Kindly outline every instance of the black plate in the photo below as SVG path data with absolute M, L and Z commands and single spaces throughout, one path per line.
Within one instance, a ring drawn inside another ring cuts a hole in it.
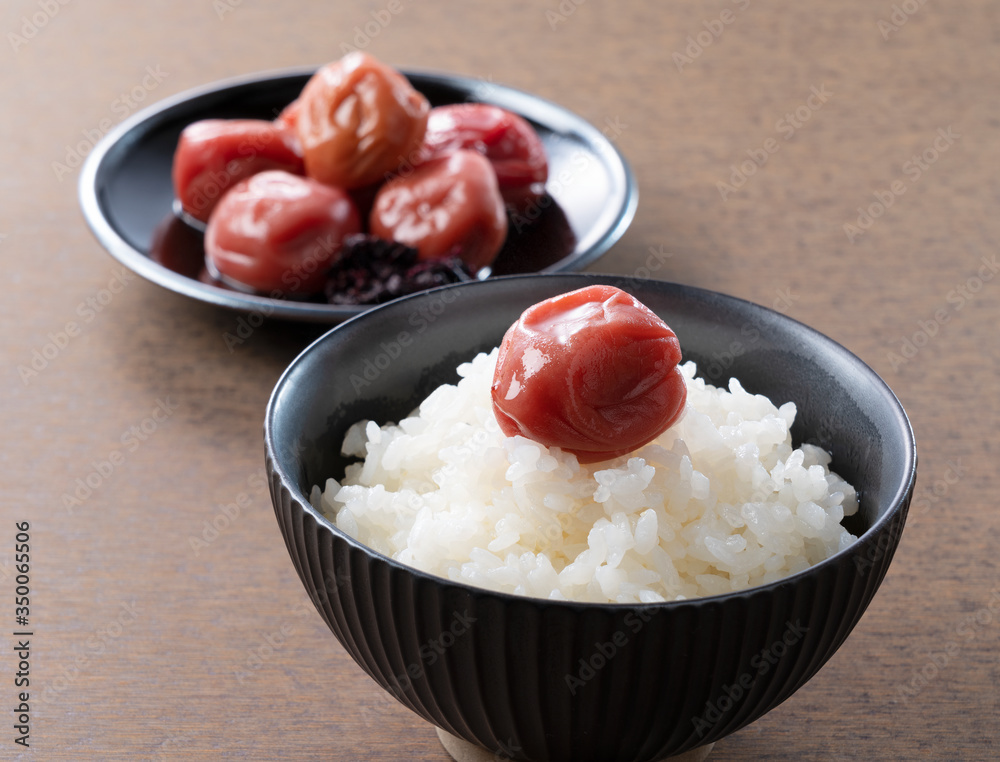
M 237 310 L 302 321 L 336 323 L 371 308 L 276 299 L 237 292 L 214 283 L 204 275 L 201 234 L 174 217 L 171 165 L 179 134 L 186 125 L 203 118 L 272 118 L 298 95 L 315 68 L 267 73 L 226 81 L 180 94 L 139 112 L 108 134 L 90 153 L 81 171 L 79 194 L 83 213 L 95 236 L 116 260 L 146 279 L 191 298 Z M 413 84 L 434 106 L 460 102 L 487 102 L 520 114 L 535 127 L 550 158 L 547 191 L 552 201 L 531 224 L 514 223 L 493 269 L 495 275 L 579 270 L 599 257 L 624 234 L 635 213 L 638 192 L 634 176 L 625 159 L 599 130 L 568 110 L 524 92 L 470 78 L 441 74 L 403 71 Z

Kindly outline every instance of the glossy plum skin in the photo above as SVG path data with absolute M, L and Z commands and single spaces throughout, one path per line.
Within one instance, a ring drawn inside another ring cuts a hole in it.
M 494 413 L 505 436 L 520 435 L 546 446 L 557 446 L 576 455 L 580 463 L 592 463 L 627 454 L 657 437 L 681 416 L 686 402 L 686 385 L 678 366 L 682 354 L 677 336 L 658 316 L 629 294 L 612 286 L 595 285 L 550 298 L 529 308 L 503 336 L 491 391 Z
M 283 123 L 294 124 L 303 150 L 306 174 L 326 183 L 348 189 L 359 188 L 379 181 L 392 172 L 422 144 L 430 106 L 425 97 L 414 89 L 403 75 L 365 53 L 353 52 L 317 71 L 304 87 L 296 106 L 281 119 Z
M 298 141 L 297 129 L 299 114 L 301 106 L 299 99 L 295 99 L 290 103 L 277 115 L 273 121 L 274 125 L 280 129 L 290 131 Z
M 278 171 L 258 173 L 238 184 L 227 193 L 210 218 L 204 239 L 207 263 L 225 280 L 236 286 L 273 295 L 306 295 L 324 290 L 328 269 L 339 257 L 344 237 L 361 232 L 360 218 L 353 202 L 345 191 L 309 178 Z
M 504 201 L 516 211 L 521 211 L 544 194 L 544 186 L 548 176 L 548 165 L 544 146 L 534 129 L 521 117 L 494 105 L 473 103 L 438 106 L 431 110 L 421 153 L 421 160 L 431 160 L 461 149 L 478 151 L 488 158 L 493 165 Z
M 185 213 L 205 223 L 226 191 L 242 180 L 261 171 L 279 170 L 301 175 L 303 171 L 303 162 L 295 135 L 277 124 L 263 120 L 245 119 L 213 119 L 194 122 L 182 131 L 173 159 L 172 178 L 176 195 Z
M 370 231 L 377 237 L 400 242 L 417 249 L 421 260 L 439 259 L 457 253 L 470 268 L 477 270 L 492 263 L 501 249 L 507 234 L 508 222 L 494 171 L 488 159 L 473 151 L 460 150 L 422 164 L 410 174 L 393 178 L 377 192 L 369 220 Z

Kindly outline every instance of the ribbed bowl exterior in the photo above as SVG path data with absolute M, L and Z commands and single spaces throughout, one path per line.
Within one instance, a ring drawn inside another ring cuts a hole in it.
M 307 375 L 282 379 L 270 406 L 265 431 L 272 502 L 289 555 L 316 609 L 351 656 L 385 690 L 429 722 L 496 753 L 498 759 L 637 762 L 661 759 L 717 740 L 750 723 L 786 699 L 816 673 L 844 642 L 870 603 L 889 566 L 903 528 L 915 477 L 915 448 L 910 440 L 872 451 L 866 426 L 848 426 L 834 432 L 829 446 L 840 451 L 845 466 L 870 483 L 872 493 L 896 495 L 890 505 L 862 499 L 863 539 L 830 559 L 778 583 L 723 596 L 645 606 L 585 604 L 518 597 L 473 588 L 414 571 L 367 549 L 323 519 L 303 496 L 330 462 L 310 448 L 329 445 L 331 439 L 315 432 L 337 424 L 333 412 L 296 398 L 287 402 L 289 385 L 308 396 Z M 586 284 L 585 276 L 560 276 L 553 294 Z M 351 335 L 349 323 L 316 342 Z M 289 432 L 316 427 L 290 446 Z M 889 485 L 883 473 L 891 467 L 902 475 Z M 283 386 L 289 411 L 274 402 Z M 327 364 L 347 350 L 337 346 L 323 362 Z M 288 429 L 276 421 L 282 415 L 296 420 Z M 380 337 L 377 331 L 358 340 L 371 343 Z M 896 450 L 910 457 L 897 464 Z
M 340 537 L 292 496 L 271 468 L 271 491 L 280 527 L 297 572 L 321 616 L 352 657 L 383 688 L 430 723 L 497 753 L 500 759 L 638 762 L 656 760 L 713 742 L 741 728 L 781 703 L 813 676 L 844 642 L 872 599 L 890 563 L 906 506 L 876 535 L 847 554 L 790 582 L 728 596 L 663 607 L 574 605 L 481 592 L 402 569 Z

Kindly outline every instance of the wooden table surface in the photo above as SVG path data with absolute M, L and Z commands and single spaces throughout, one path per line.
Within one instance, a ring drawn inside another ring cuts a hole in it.
M 1000 202 L 1000 6 L 991 0 L 812 3 L 564 1 L 269 3 L 253 0 L 133 3 L 9 0 L 1 11 L 0 253 L 4 266 L 0 558 L 0 758 L 51 760 L 155 759 L 448 760 L 431 727 L 391 700 L 351 661 L 310 606 L 283 545 L 263 482 L 262 417 L 269 394 L 281 371 L 321 328 L 269 321 L 235 347 L 224 341 L 238 327 L 238 314 L 177 296 L 122 269 L 91 236 L 77 204 L 78 166 L 96 138 L 136 110 L 186 89 L 233 75 L 332 60 L 358 45 L 392 65 L 453 72 L 524 89 L 563 104 L 608 133 L 636 170 L 641 194 L 636 218 L 624 238 L 589 270 L 652 276 L 718 290 L 778 308 L 846 345 L 881 374 L 902 400 L 917 435 L 921 470 L 916 495 L 897 557 L 872 605 L 844 646 L 816 677 L 774 712 L 718 743 L 709 759 L 988 759 L 1000 757 L 1000 511 L 996 509 Z M 30 524 L 29 687 L 17 688 L 15 596 L 17 521 Z M 20 691 L 28 691 L 30 750 L 15 743 Z

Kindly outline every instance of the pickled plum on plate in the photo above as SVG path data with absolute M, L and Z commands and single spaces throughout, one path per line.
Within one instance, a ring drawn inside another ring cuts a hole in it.
M 182 131 L 173 159 L 172 178 L 176 196 L 185 212 L 199 221 L 207 222 L 212 212 L 227 190 L 249 176 L 266 170 L 282 170 L 295 174 L 302 174 L 303 162 L 295 135 L 271 122 L 251 119 L 210 119 L 192 123 Z
M 282 295 L 324 295 L 333 304 L 343 300 L 330 289 L 337 284 L 353 283 L 343 298 L 378 297 L 415 290 L 418 284 L 479 272 L 494 262 L 508 236 L 508 210 L 515 214 L 543 194 L 548 168 L 543 143 L 526 120 L 501 108 L 485 104 L 457 104 L 433 108 L 402 74 L 363 52 L 354 52 L 319 69 L 306 83 L 299 95 L 270 122 L 256 119 L 209 119 L 187 126 L 178 142 L 172 170 L 176 197 L 189 223 L 192 217 L 207 224 L 204 246 L 208 276 L 239 289 Z M 419 263 L 408 263 L 393 275 L 385 258 L 360 267 L 355 256 L 349 273 L 335 272 L 342 238 L 359 232 L 416 250 Z M 254 183 L 247 180 L 270 172 L 278 172 Z M 398 278 L 415 279 L 412 284 L 397 284 Z
M 290 131 L 298 140 L 297 129 L 297 125 L 301 104 L 298 98 L 287 105 L 274 119 L 274 125 L 280 129 Z
M 463 103 L 436 107 L 431 110 L 420 156 L 422 161 L 438 158 L 462 149 L 477 151 L 489 159 L 497 176 L 499 188 L 505 202 L 518 212 L 544 194 L 544 187 L 548 174 L 548 165 L 544 146 L 534 129 L 521 117 L 497 106 L 477 103 Z
M 546 446 L 556 446 L 575 454 L 581 463 L 597 462 L 629 453 L 657 437 L 681 417 L 688 392 L 679 367 L 681 352 L 677 336 L 656 314 L 628 293 L 611 286 L 595 285 L 554 297 L 528 308 L 505 334 L 499 352 L 491 393 L 495 417 L 505 436 L 520 435 Z
M 370 185 L 396 170 L 404 157 L 415 151 L 423 140 L 430 106 L 426 98 L 416 90 L 402 74 L 362 52 L 353 52 L 319 70 L 306 84 L 288 121 L 294 123 L 303 149 L 306 173 L 320 181 L 348 189 Z
M 383 185 L 376 196 L 369 223 L 372 234 L 417 248 L 421 260 L 433 260 L 455 254 L 474 270 L 487 266 L 497 257 L 507 235 L 508 224 L 495 173 L 488 159 L 474 151 L 460 150 L 422 164 L 409 175 L 395 177 Z
M 339 259 L 344 237 L 361 232 L 360 220 L 353 202 L 345 191 L 309 178 L 278 171 L 268 171 L 249 177 L 228 191 L 209 220 L 204 241 L 207 265 L 233 286 L 282 295 L 307 295 L 323 291 L 329 269 Z

